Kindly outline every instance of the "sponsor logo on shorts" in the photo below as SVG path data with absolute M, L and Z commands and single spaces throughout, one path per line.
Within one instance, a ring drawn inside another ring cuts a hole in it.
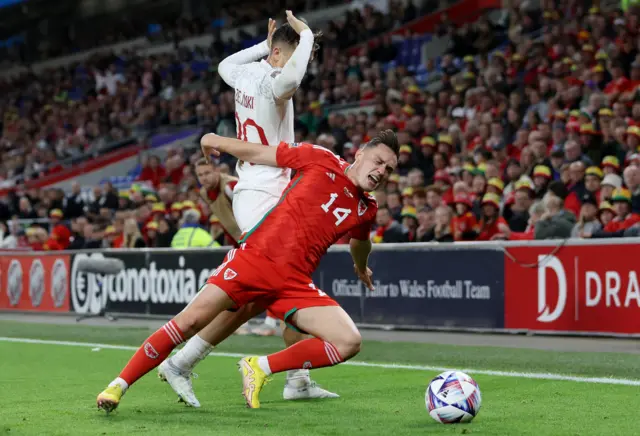
M 366 212 L 368 207 L 366 203 L 361 199 L 358 204 L 358 216 L 362 216 Z
M 13 259 L 10 264 L 7 275 L 7 293 L 9 300 L 11 306 L 17 306 L 20 300 L 22 292 L 22 283 L 23 273 L 21 264 L 17 259 Z
M 225 271 L 223 276 L 225 280 L 230 280 L 234 279 L 237 275 L 237 274 L 233 269 L 229 268 L 228 267 Z
M 144 346 L 144 349 L 146 356 L 152 359 L 157 359 L 159 356 L 159 354 L 151 344 L 147 342 Z
M 312 369 L 313 366 L 312 365 L 311 361 L 307 361 L 303 363 L 302 369 Z
M 44 282 L 44 268 L 41 259 L 35 259 L 32 264 L 30 269 L 29 280 L 29 294 L 31 302 L 33 307 L 39 307 L 42 302 L 42 297 L 43 299 L 45 285 Z

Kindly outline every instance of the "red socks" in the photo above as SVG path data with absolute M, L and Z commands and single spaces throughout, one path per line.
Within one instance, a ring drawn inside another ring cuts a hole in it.
M 344 360 L 340 355 L 335 347 L 330 343 L 317 338 L 311 338 L 299 342 L 279 352 L 267 356 L 269 367 L 272 373 L 276 373 L 289 370 L 318 368 L 330 366 L 340 363 Z
M 166 359 L 174 348 L 184 341 L 183 334 L 177 326 L 175 322 L 171 320 L 150 336 L 136 352 L 120 374 L 119 377 L 126 381 L 129 386 L 156 367 Z

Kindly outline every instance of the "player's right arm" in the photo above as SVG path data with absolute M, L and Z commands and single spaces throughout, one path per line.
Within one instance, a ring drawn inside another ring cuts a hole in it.
M 270 147 L 262 144 L 252 143 L 232 138 L 223 137 L 210 133 L 204 135 L 201 140 L 201 149 L 206 160 L 209 162 L 211 155 L 218 156 L 222 153 L 228 153 L 240 160 L 257 164 L 277 167 L 278 165 L 276 156 L 278 147 Z
M 224 137 L 211 133 L 202 136 L 201 147 L 204 157 L 209 161 L 211 155 L 218 156 L 222 153 L 228 153 L 240 160 L 256 164 L 284 168 L 301 169 L 309 165 L 322 165 L 330 167 L 339 165 L 340 158 L 326 148 L 309 144 L 294 144 L 282 143 L 276 147 L 266 146 L 262 144 L 247 142 L 233 138 Z

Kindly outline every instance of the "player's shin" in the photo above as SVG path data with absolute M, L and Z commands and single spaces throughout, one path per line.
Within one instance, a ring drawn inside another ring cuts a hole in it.
M 136 352 L 127 364 L 118 377 L 111 385 L 118 384 L 125 390 L 140 378 L 153 369 L 166 359 L 174 348 L 184 341 L 184 335 L 182 331 L 172 319 L 150 336 Z
M 335 365 L 344 361 L 337 348 L 332 344 L 317 338 L 311 338 L 299 342 L 279 352 L 266 356 L 259 357 L 258 363 L 263 371 L 268 375 L 275 373 L 291 370 L 319 368 Z

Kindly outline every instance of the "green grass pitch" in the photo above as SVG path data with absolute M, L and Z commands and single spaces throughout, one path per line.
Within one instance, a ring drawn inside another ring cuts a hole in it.
M 292 402 L 282 400 L 283 375 L 278 375 L 263 389 L 261 410 L 246 410 L 240 394 L 240 377 L 236 369 L 236 357 L 210 356 L 197 369 L 199 376 L 193 383 L 202 405 L 202 409 L 190 409 L 179 403 L 170 388 L 151 373 L 130 389 L 117 411 L 107 417 L 96 409 L 95 397 L 116 375 L 132 354 L 131 350 L 45 344 L 0 341 L 0 435 L 232 435 L 456 435 L 631 435 L 640 433 L 636 415 L 640 386 L 524 378 L 469 373 L 478 381 L 483 397 L 482 411 L 471 424 L 441 425 L 432 420 L 425 409 L 424 394 L 427 384 L 439 371 L 382 367 L 341 366 L 312 372 L 314 379 L 324 386 L 341 394 L 341 399 Z M 569 353 L 485 347 L 466 347 L 366 341 L 358 361 L 411 364 L 453 368 L 562 374 L 592 377 L 640 378 L 639 356 L 610 353 Z M 150 333 L 145 329 L 84 327 L 0 322 L 0 336 L 136 346 Z M 217 350 L 229 353 L 263 353 L 280 349 L 282 343 L 276 338 L 233 337 Z

